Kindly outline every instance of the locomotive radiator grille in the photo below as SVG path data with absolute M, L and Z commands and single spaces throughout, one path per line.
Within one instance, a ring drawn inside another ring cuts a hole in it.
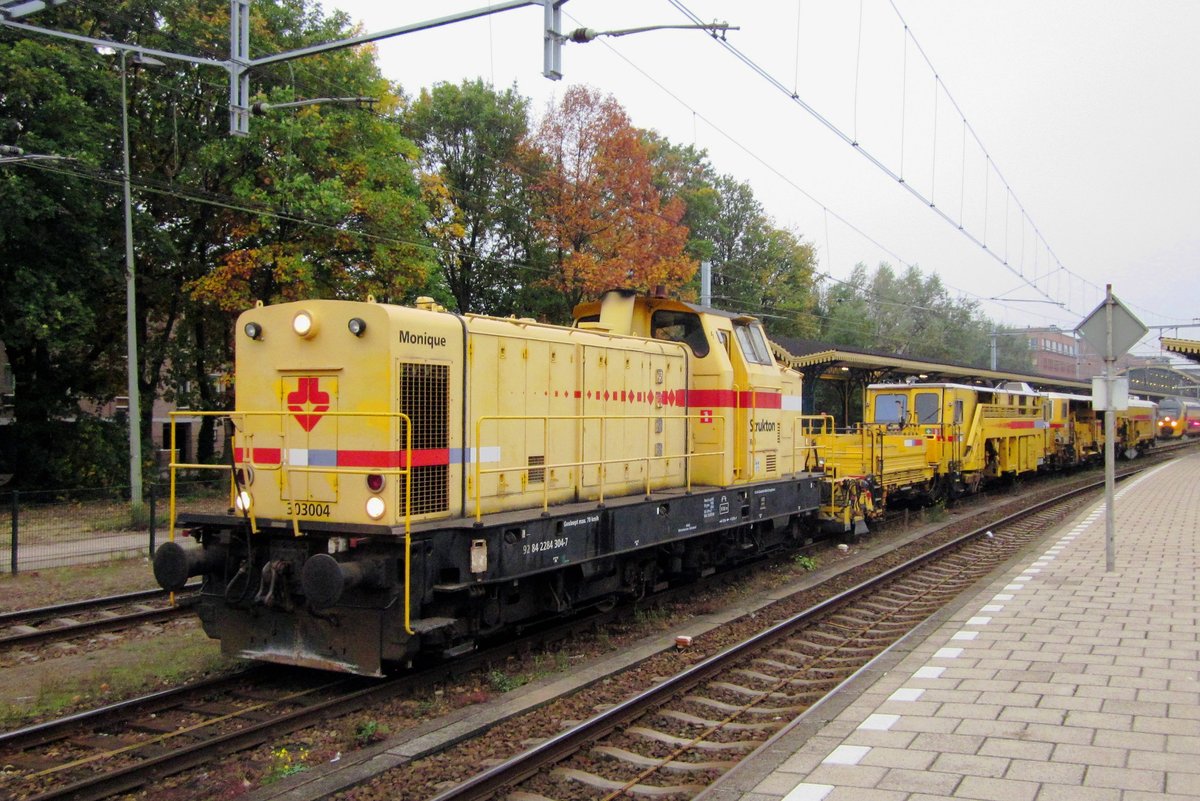
M 528 473 L 527 483 L 532 484 L 545 482 L 545 456 L 534 456 L 530 455 L 527 460 L 529 468 Z
M 445 365 L 405 362 L 400 364 L 400 411 L 412 421 L 412 444 L 413 452 L 411 514 L 417 515 L 447 511 L 449 507 L 448 485 L 449 481 L 448 451 L 449 443 L 449 368 Z M 402 481 L 400 488 L 402 493 L 406 490 Z

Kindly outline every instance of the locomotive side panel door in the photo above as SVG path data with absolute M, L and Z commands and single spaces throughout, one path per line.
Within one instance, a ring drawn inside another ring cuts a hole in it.
M 578 449 L 582 456 L 581 477 L 580 483 L 587 497 L 593 497 L 593 492 L 600 486 L 603 473 L 601 461 L 605 457 L 601 418 L 606 413 L 606 405 L 602 398 L 606 390 L 605 385 L 607 378 L 607 350 L 600 347 L 585 345 L 582 349 L 581 365 L 583 378 L 581 392 L 582 416 L 578 431 Z

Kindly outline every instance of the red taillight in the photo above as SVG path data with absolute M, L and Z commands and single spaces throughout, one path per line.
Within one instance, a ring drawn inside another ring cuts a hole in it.
M 367 487 L 372 492 L 378 493 L 384 488 L 385 482 L 384 476 L 380 474 L 369 474 L 366 478 Z

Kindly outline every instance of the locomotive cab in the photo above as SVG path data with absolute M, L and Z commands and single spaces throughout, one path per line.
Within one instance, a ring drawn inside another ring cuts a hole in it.
M 661 296 L 636 297 L 629 290 L 610 290 L 600 301 L 578 305 L 574 313 L 576 327 L 682 343 L 687 346 L 689 377 L 686 404 L 691 432 L 692 481 L 703 485 L 722 486 L 774 478 L 816 467 L 815 450 L 801 429 L 801 375 L 777 362 L 760 323 L 753 317 L 725 312 Z

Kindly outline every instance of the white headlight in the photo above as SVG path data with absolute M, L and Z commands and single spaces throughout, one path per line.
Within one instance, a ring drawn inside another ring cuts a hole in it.
M 312 317 L 307 311 L 301 311 L 295 315 L 292 322 L 292 326 L 295 333 L 302 337 L 310 337 L 314 332 L 314 322 Z
M 252 497 L 248 492 L 243 491 L 238 493 L 235 499 L 235 505 L 238 511 L 246 512 L 251 508 L 252 502 Z
M 366 503 L 366 511 L 369 517 L 376 520 L 382 518 L 386 509 L 385 503 L 383 499 L 379 497 L 370 497 Z

